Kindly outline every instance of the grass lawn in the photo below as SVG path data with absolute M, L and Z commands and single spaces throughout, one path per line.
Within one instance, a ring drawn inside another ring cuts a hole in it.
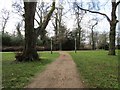
M 14 55 L 15 57 L 15 54 L 11 52 L 12 53 L 2 53 L 2 85 L 3 83 L 2 87 L 5 88 L 21 88 L 25 86 L 33 77 L 33 76 L 38 75 L 36 74 L 44 70 L 46 65 L 49 63 L 50 63 L 56 59 L 59 55 L 59 53 L 55 53 L 51 54 L 48 52 L 43 52 L 38 54 L 41 56 L 42 60 L 40 61 L 31 62 L 17 63 L 13 63 L 14 59 L 15 61 Z
M 109 53 L 106 51 L 80 51 L 76 53 L 72 52 L 70 52 L 70 53 L 74 60 L 77 66 L 78 70 L 79 71 L 81 76 L 80 76 L 84 82 L 87 87 L 92 88 L 118 88 L 118 79 L 117 81 L 118 77 L 118 56 L 112 56 L 106 55 Z

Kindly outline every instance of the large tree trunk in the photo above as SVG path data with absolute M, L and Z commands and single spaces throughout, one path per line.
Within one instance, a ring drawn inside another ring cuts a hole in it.
M 115 42 L 116 30 L 116 24 L 114 23 L 112 23 L 110 27 L 110 31 L 109 38 L 110 41 L 109 46 L 109 53 L 107 54 L 112 55 L 116 55 L 115 52 Z
M 39 60 L 39 57 L 37 53 L 36 47 L 36 43 L 37 37 L 36 33 L 34 29 L 34 21 L 36 6 L 36 2 L 24 2 L 25 16 L 25 45 L 23 53 L 22 52 L 21 56 L 17 56 L 16 59 L 19 61 L 28 61 Z
M 112 55 L 116 55 L 115 50 L 115 43 L 116 29 L 116 25 L 118 21 L 115 19 L 117 19 L 116 12 L 116 2 L 112 2 L 112 9 L 111 16 L 110 27 L 109 40 L 110 40 L 109 47 L 109 53 L 107 54 Z
M 36 6 L 36 2 L 26 2 L 24 3 L 25 7 L 25 47 L 23 52 L 23 56 L 24 60 L 29 60 L 27 61 L 32 60 L 38 60 L 39 58 L 38 53 L 37 55 L 36 44 L 36 39 L 37 41 L 36 33 L 34 29 L 34 21 Z

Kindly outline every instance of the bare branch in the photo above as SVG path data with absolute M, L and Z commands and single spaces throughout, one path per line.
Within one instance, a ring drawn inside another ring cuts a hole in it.
M 96 23 L 92 26 L 92 30 L 98 23 L 98 21 L 96 21 Z
M 62 16 L 68 13 L 71 9 L 67 10 L 64 14 L 63 12 Z
M 54 29 L 56 27 L 54 23 L 52 21 L 52 25 L 54 26 Z
M 54 16 L 51 16 L 56 19 L 57 19 L 58 22 L 60 22 L 60 20 Z
M 42 24 L 40 24 L 40 25 L 36 30 L 37 36 L 39 36 L 40 32 L 40 30 L 44 30 L 47 26 L 51 17 L 53 12 L 55 9 L 55 2 L 53 2 L 52 5 L 52 7 L 48 14 L 46 15 L 44 19 Z
M 40 24 L 40 23 L 35 17 L 34 19 L 38 24 L 39 26 Z
M 116 7 L 120 4 L 120 0 L 116 3 Z
M 20 2 L 15 1 L 17 2 L 13 2 L 12 6 L 14 9 L 12 12 L 17 14 L 23 17 L 24 18 L 23 16 L 24 12 L 24 7 L 23 9 L 21 0 L 20 1 Z
M 36 9 L 36 12 L 39 18 L 41 19 L 41 17 L 38 11 Z
M 5 9 L 2 9 L 1 13 L 2 11 L 2 32 L 4 35 L 4 31 L 6 27 L 6 25 L 10 17 L 10 12 Z
M 79 6 L 76 4 L 78 8 L 85 11 L 86 12 L 87 11 L 91 13 L 94 13 L 102 15 L 106 17 L 109 23 L 110 23 L 111 20 L 110 19 L 106 14 L 100 12 L 88 10 L 89 9 L 84 9 Z

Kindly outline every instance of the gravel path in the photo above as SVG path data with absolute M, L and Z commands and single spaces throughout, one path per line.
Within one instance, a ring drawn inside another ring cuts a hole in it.
M 24 88 L 84 88 L 84 86 L 80 80 L 79 74 L 78 74 L 76 66 L 70 55 L 66 52 L 59 52 L 60 54 L 59 58 L 55 61 L 47 66 L 47 68 L 35 78 L 33 80 L 29 85 Z

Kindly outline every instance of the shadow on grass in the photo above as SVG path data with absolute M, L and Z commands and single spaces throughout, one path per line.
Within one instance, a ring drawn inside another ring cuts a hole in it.
M 17 64 L 24 64 L 35 63 L 39 63 L 43 65 L 45 65 L 50 63 L 54 60 L 49 59 L 45 57 L 41 57 L 40 60 L 27 61 L 24 61 L 20 62 L 15 60 L 11 61 L 13 60 L 9 61 L 4 61 L 4 63 L 10 64 L 14 64 L 12 65 Z

